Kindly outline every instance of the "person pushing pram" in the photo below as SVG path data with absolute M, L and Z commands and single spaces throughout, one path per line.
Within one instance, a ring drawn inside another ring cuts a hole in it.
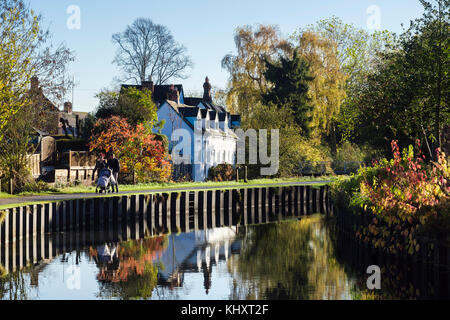
M 100 193 L 104 192 L 107 193 L 114 192 L 114 187 L 115 185 L 117 190 L 117 182 L 113 174 L 112 170 L 107 167 L 105 167 L 99 170 L 99 177 L 97 181 L 96 193 L 100 192 Z

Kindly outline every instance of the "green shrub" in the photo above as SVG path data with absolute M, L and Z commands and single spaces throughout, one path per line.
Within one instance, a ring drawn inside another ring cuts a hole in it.
M 231 164 L 227 164 L 223 163 L 218 165 L 214 167 L 209 168 L 208 173 L 208 180 L 211 181 L 233 181 L 236 177 L 236 171 Z

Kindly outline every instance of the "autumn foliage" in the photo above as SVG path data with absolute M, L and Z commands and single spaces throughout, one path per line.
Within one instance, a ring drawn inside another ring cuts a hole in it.
M 137 124 L 135 128 L 129 124 L 126 119 L 117 116 L 113 116 L 107 119 L 99 119 L 94 126 L 89 146 L 91 152 L 114 152 L 116 156 L 121 162 L 121 170 L 126 173 L 135 173 L 137 182 L 154 182 L 152 181 L 164 182 L 170 179 L 172 171 L 172 167 L 166 150 L 162 141 L 158 140 L 148 127 L 143 124 Z
M 412 146 L 400 152 L 397 141 L 393 141 L 391 145 L 394 159 L 377 162 L 372 167 L 359 169 L 358 174 L 342 185 L 343 189 L 350 186 L 346 191 L 349 195 L 350 206 L 354 212 L 363 212 L 368 222 L 358 227 L 357 236 L 363 240 L 372 244 L 376 247 L 383 247 L 394 253 L 405 250 L 411 254 L 420 249 L 419 239 L 428 231 L 427 237 L 433 237 L 437 235 L 428 226 L 435 224 L 450 228 L 447 224 L 449 219 L 450 189 L 450 172 L 445 154 L 437 149 L 437 161 L 431 161 L 425 164 L 425 156 L 418 151 L 415 156 Z M 417 149 L 420 150 L 420 142 L 417 141 Z M 444 234 L 448 234 L 449 229 Z

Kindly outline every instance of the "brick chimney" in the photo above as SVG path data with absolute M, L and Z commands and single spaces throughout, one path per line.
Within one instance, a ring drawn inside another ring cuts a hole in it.
M 150 90 L 153 94 L 154 90 L 154 84 L 150 76 L 149 79 L 150 80 L 144 81 L 143 80 L 141 84 L 142 88 L 143 90 L 144 88 Z
M 69 114 L 73 112 L 72 103 L 70 102 L 65 102 L 64 105 L 64 111 L 65 113 L 69 113 Z
M 152 100 L 154 100 L 154 84 L 150 75 L 147 81 L 142 81 L 141 85 L 142 89 L 146 89 L 151 91 L 152 96 Z
M 206 102 L 212 103 L 211 90 L 212 87 L 210 83 L 209 84 L 209 79 L 210 78 L 206 77 L 205 82 L 203 85 L 204 91 L 203 100 Z
M 175 84 L 171 84 L 170 88 L 167 94 L 167 99 L 176 102 L 177 104 L 181 103 L 179 101 L 180 95 L 179 97 L 179 93 L 177 89 L 174 85 Z

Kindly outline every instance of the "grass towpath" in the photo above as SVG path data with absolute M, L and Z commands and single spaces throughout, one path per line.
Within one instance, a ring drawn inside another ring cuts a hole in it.
M 241 182 L 200 182 L 178 183 L 150 184 L 143 184 L 131 186 L 121 185 L 119 193 L 100 195 L 95 193 L 95 187 L 82 187 L 84 186 L 66 188 L 62 189 L 57 192 L 44 192 L 32 194 L 23 194 L 12 196 L 8 194 L 0 193 L 0 209 L 10 208 L 20 206 L 39 203 L 75 199 L 101 197 L 107 197 L 121 195 L 127 195 L 148 193 L 169 192 L 176 192 L 192 190 L 207 190 L 228 189 L 273 186 L 308 185 L 320 186 L 331 182 L 336 178 L 332 177 L 322 177 L 318 178 L 274 179 L 263 179 L 251 180 L 247 183 Z

